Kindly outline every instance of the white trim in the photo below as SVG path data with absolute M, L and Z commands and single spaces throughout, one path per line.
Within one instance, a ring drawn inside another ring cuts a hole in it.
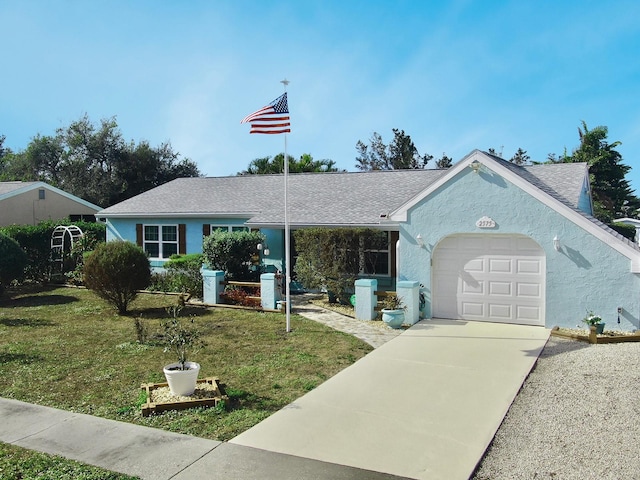
M 597 225 L 582 214 L 551 196 L 523 178 L 515 174 L 488 155 L 476 149 L 454 166 L 449 172 L 401 207 L 390 214 L 390 218 L 395 221 L 406 222 L 408 211 L 418 203 L 429 196 L 436 190 L 444 185 L 466 168 L 473 174 L 468 166 L 474 161 L 479 161 L 482 165 L 479 176 L 485 168 L 495 172 L 545 205 L 555 211 L 631 260 L 631 273 L 640 273 L 640 252 L 607 231 Z M 585 175 L 588 175 L 588 169 L 585 169 Z
M 255 212 L 223 213 L 216 212 L 194 213 L 167 212 L 153 213 L 144 212 L 124 213 L 111 213 L 103 214 L 99 212 L 94 216 L 101 219 L 116 218 L 131 218 L 143 220 L 145 219 L 168 218 L 204 218 L 208 219 L 227 218 L 250 218 L 256 214 Z

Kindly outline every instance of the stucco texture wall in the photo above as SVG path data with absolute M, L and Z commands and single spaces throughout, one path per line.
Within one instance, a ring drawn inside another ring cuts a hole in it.
M 416 280 L 423 284 L 427 299 L 427 316 L 430 316 L 432 274 L 431 269 L 431 255 L 438 243 L 447 236 L 461 233 L 492 234 L 523 234 L 537 242 L 546 254 L 546 327 L 558 326 L 575 328 L 577 324 L 583 327 L 582 320 L 589 310 L 602 316 L 609 329 L 632 330 L 639 328 L 640 308 L 639 304 L 640 276 L 630 272 L 630 259 L 567 218 L 484 166 L 478 175 L 469 170 L 462 172 L 416 205 L 408 213 L 407 222 L 401 226 L 400 237 L 399 280 Z M 476 227 L 476 222 L 486 215 L 496 222 L 495 228 L 485 229 Z M 553 240 L 556 235 L 561 243 L 561 251 L 554 250 Z M 425 248 L 418 248 L 416 237 L 419 233 L 424 240 Z M 618 306 L 623 309 L 618 324 Z M 611 243 L 618 241 L 611 236 Z
M 23 225 L 36 225 L 42 221 L 57 220 L 69 217 L 71 215 L 93 215 L 98 211 L 57 193 L 46 188 L 44 200 L 39 198 L 39 189 L 35 188 L 14 196 L 5 199 L 1 202 L 0 207 L 2 213 L 0 216 L 0 226 L 5 226 L 14 224 Z

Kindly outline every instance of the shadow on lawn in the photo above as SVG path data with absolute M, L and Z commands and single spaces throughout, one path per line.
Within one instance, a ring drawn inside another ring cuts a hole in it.
M 0 364 L 15 362 L 21 364 L 28 364 L 36 362 L 42 359 L 39 355 L 32 355 L 21 353 L 12 353 L 0 352 Z
M 0 307 L 21 307 L 21 308 L 42 306 L 63 305 L 79 301 L 80 299 L 74 296 L 60 295 L 30 295 L 16 298 L 9 298 L 0 302 Z
M 58 325 L 50 320 L 42 319 L 16 318 L 0 318 L 0 324 L 5 326 L 12 327 L 45 327 Z

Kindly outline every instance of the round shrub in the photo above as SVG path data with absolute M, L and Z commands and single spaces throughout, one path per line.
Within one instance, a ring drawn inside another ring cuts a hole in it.
M 144 289 L 149 285 L 151 276 L 150 263 L 145 253 L 139 246 L 127 241 L 111 241 L 99 245 L 95 250 L 86 256 L 84 266 L 84 285 L 115 307 L 120 315 L 125 314 L 129 305 L 135 298 L 139 290 Z
M 19 279 L 22 275 L 27 264 L 27 257 L 25 253 L 21 248 L 17 241 L 5 235 L 0 234 L 0 295 L 2 295 L 4 288 L 14 280 Z

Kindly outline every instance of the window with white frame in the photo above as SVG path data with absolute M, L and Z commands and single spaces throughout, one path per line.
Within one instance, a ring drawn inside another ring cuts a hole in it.
M 148 254 L 150 258 L 157 258 L 168 259 L 172 254 L 177 254 L 179 249 L 178 234 L 178 225 L 144 225 L 143 232 L 143 245 L 144 251 Z
M 216 224 L 210 224 L 210 230 L 212 234 L 215 231 L 231 232 L 246 231 L 251 231 L 248 227 L 241 225 Z

